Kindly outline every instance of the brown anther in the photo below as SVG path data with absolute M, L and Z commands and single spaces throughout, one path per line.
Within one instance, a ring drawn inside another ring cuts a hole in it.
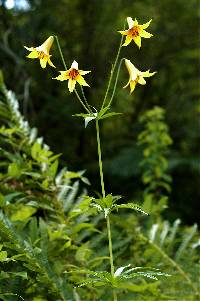
M 73 80 L 79 75 L 79 71 L 73 68 L 74 69 L 70 69 L 72 70 L 69 72 L 69 77 Z
M 41 52 L 38 52 L 38 57 L 39 59 L 43 59 L 46 55 L 43 51 L 39 51 Z
M 128 35 L 131 35 L 133 37 L 137 37 L 139 34 L 139 30 L 138 26 L 134 26 L 128 30 Z

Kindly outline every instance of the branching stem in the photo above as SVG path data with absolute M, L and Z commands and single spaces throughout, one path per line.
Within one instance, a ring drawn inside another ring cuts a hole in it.
M 63 65 L 65 69 L 66 70 L 67 70 L 67 66 L 63 55 L 62 49 L 61 49 L 58 37 L 55 34 L 54 38 L 55 37 L 58 48 L 61 58 Z M 74 89 L 74 93 L 75 92 L 77 98 L 86 111 L 90 114 L 91 112 L 92 111 L 88 108 L 87 107 L 83 102 L 76 89 Z
M 102 109 L 105 105 L 109 91 L 113 77 L 116 66 L 118 61 L 122 46 L 123 41 L 123 37 L 122 35 L 120 43 L 116 57 L 115 61 L 111 69 L 111 73 L 109 79 L 108 84 L 104 98 L 101 108 Z
M 64 66 L 65 70 L 67 70 L 67 66 L 62 52 L 59 41 L 58 36 L 55 35 L 54 37 L 55 37 L 58 48 L 62 61 L 62 62 Z

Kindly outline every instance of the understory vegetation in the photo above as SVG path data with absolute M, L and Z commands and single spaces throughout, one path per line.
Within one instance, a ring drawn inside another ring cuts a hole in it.
M 0 0 L 0 301 L 200 301 L 200 265 L 199 204 L 199 131 L 198 116 L 200 109 L 197 99 L 199 94 L 198 71 L 199 62 L 197 0 L 128 1 L 116 0 L 62 0 L 58 1 L 34 0 L 11 1 Z
M 39 137 L 35 128 L 31 128 L 20 112 L 18 102 L 13 92 L 7 90 L 1 74 L 0 95 L 0 118 L 1 122 L 0 135 L 0 205 L 1 209 L 0 220 L 0 264 L 1 268 L 0 277 L 0 298 L 5 301 L 18 300 L 48 301 L 59 300 L 112 300 L 110 289 L 106 289 L 108 276 L 99 272 L 100 268 L 105 270 L 109 269 L 109 258 L 106 243 L 107 239 L 105 219 L 103 213 L 95 217 L 95 208 L 90 207 L 90 199 L 86 196 L 89 182 L 82 171 L 75 172 L 59 166 L 59 155 L 55 155 L 45 143 L 43 138 Z M 146 185 L 144 196 L 144 210 L 151 212 L 150 216 L 140 216 L 136 213 L 122 210 L 117 214 L 112 214 L 113 240 L 114 259 L 118 267 L 131 264 L 131 267 L 146 267 L 138 272 L 141 272 L 129 281 L 128 277 L 116 284 L 119 300 L 159 300 L 196 301 L 199 297 L 198 285 L 199 273 L 198 258 L 200 243 L 196 225 L 189 227 L 182 225 L 181 220 L 177 219 L 172 223 L 163 219 L 160 213 L 167 205 L 167 198 L 164 193 L 170 191 L 170 179 L 166 172 L 165 167 L 167 160 L 165 154 L 167 146 L 171 142 L 164 119 L 164 111 L 157 107 L 145 113 L 142 121 L 145 126 L 144 130 L 139 136 L 140 143 L 145 143 L 144 158 L 141 163 L 145 168 L 143 180 Z M 161 276 L 157 282 L 153 271 L 147 272 L 153 267 L 171 276 Z M 158 127 L 163 131 L 158 143 L 154 132 Z M 163 195 L 159 200 L 157 193 L 158 189 L 163 189 Z M 155 181 L 155 171 L 159 174 L 159 181 Z M 98 287 L 98 283 L 104 282 L 103 287 Z M 96 277 L 96 286 L 91 281 Z M 95 269 L 96 275 L 90 271 Z M 153 169 L 155 162 L 157 170 Z

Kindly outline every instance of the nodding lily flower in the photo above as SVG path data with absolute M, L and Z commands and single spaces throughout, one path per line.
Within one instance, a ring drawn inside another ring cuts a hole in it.
M 50 59 L 51 55 L 49 53 L 50 50 L 54 40 L 54 38 L 55 37 L 51 36 L 40 46 L 36 47 L 30 47 L 23 46 L 28 50 L 32 52 L 26 57 L 33 59 L 37 59 L 36 58 L 40 60 L 40 64 L 42 68 L 45 68 L 47 64 L 47 63 L 51 66 L 56 68 L 53 64 Z
M 132 40 L 133 40 L 140 49 L 141 46 L 141 38 L 149 38 L 154 35 L 144 30 L 150 25 L 150 24 L 152 20 L 142 25 L 139 25 L 137 19 L 135 19 L 135 22 L 131 17 L 127 17 L 127 21 L 129 28 L 128 30 L 118 32 L 126 36 L 126 39 L 123 45 L 121 46 L 126 46 L 130 44 Z
M 125 59 L 125 64 L 127 69 L 129 73 L 129 80 L 127 84 L 122 88 L 126 88 L 129 84 L 130 86 L 130 92 L 131 94 L 134 90 L 137 83 L 142 84 L 140 85 L 145 85 L 146 83 L 144 77 L 149 77 L 153 76 L 156 72 L 150 73 L 149 70 L 148 70 L 144 72 L 139 71 L 131 62 L 130 60 Z
M 79 70 L 78 67 L 78 63 L 74 60 L 70 68 L 71 69 L 69 69 L 65 71 L 59 71 L 61 74 L 57 77 L 52 79 L 58 79 L 56 80 L 63 81 L 68 80 L 68 88 L 71 94 L 75 88 L 76 82 L 83 86 L 89 86 L 86 82 L 82 76 L 86 74 L 92 71 L 87 71 Z

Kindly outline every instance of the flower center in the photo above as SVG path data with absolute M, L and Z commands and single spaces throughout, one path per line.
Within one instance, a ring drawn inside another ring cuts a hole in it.
M 38 57 L 39 59 L 43 59 L 48 56 L 42 51 L 39 51 L 38 53 Z
M 79 75 L 79 71 L 73 68 L 72 69 L 69 73 L 69 77 L 73 80 Z
M 137 26 L 133 26 L 132 28 L 128 30 L 128 35 L 132 35 L 130 36 L 135 37 L 139 36 L 139 27 Z

